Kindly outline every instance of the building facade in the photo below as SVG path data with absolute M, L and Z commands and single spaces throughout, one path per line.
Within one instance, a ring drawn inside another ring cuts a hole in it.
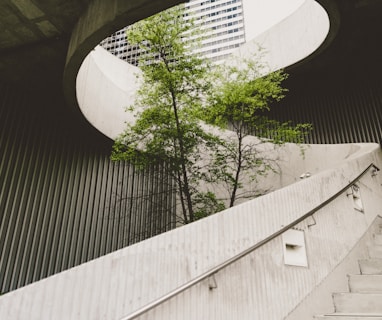
M 245 43 L 245 29 L 243 7 L 242 0 L 191 0 L 184 4 L 185 15 L 195 19 L 195 24 L 200 28 L 203 38 L 201 41 L 201 47 L 196 51 L 214 62 L 222 61 L 229 56 L 241 45 Z M 137 66 L 140 53 L 138 48 L 128 44 L 126 40 L 126 33 L 128 26 L 114 33 L 109 37 L 103 40 L 100 45 L 113 54 L 129 63 Z
M 219 61 L 223 60 L 229 56 L 241 45 L 245 43 L 245 29 L 243 7 L 243 0 L 191 0 L 185 4 L 185 10 L 188 15 L 195 18 L 196 24 L 201 30 L 205 37 L 202 41 L 202 46 L 198 51 L 202 56 L 206 57 L 212 61 Z

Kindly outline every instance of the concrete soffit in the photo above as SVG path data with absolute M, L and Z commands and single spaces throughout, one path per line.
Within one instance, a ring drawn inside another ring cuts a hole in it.
M 303 59 L 287 67 L 286 70 L 289 72 L 302 66 L 307 64 L 312 60 L 316 58 L 320 55 L 327 49 L 328 49 L 336 37 L 338 33 L 341 23 L 341 18 L 340 11 L 338 5 L 336 1 L 326 0 L 314 0 L 325 10 L 328 17 L 329 23 L 329 29 L 327 35 L 324 40 L 318 48 L 313 52 L 307 56 Z
M 100 94 L 96 84 L 78 84 L 78 76 L 82 63 L 87 64 L 88 70 L 91 66 L 97 66 L 99 74 L 102 69 L 99 62 L 93 60 L 102 55 L 105 61 L 105 55 L 101 53 L 92 55 L 93 63 L 84 62 L 88 55 L 97 45 L 100 41 L 121 28 L 169 7 L 184 2 L 179 0 L 155 1 L 145 0 L 135 1 L 113 0 L 93 0 L 87 10 L 79 20 L 73 31 L 68 51 L 63 82 L 65 95 L 69 105 L 78 116 L 85 116 L 88 121 L 102 133 L 113 140 L 117 135 L 117 130 L 121 133 L 126 119 L 121 119 L 119 110 L 113 117 L 108 110 L 106 117 L 103 113 L 102 108 L 115 108 L 118 106 L 110 106 L 113 100 L 119 102 L 123 99 L 108 98 L 104 96 L 98 99 L 95 95 Z M 261 36 L 266 39 L 271 39 L 270 48 L 277 47 L 274 54 L 272 60 L 277 60 L 277 56 L 284 57 L 290 55 L 284 50 L 288 50 L 288 45 L 276 44 L 282 38 L 285 44 L 295 42 L 302 43 L 309 42 L 315 44 L 309 48 L 301 49 L 300 57 L 293 52 L 289 61 L 276 62 L 277 67 L 290 69 L 305 63 L 325 51 L 337 34 L 340 22 L 338 10 L 336 4 L 329 0 L 306 0 L 303 6 L 299 7 L 295 12 Z M 104 101 L 109 102 L 103 107 L 97 105 L 97 110 L 91 111 L 92 106 L 79 105 L 78 100 L 85 101 Z M 318 11 L 314 26 L 311 20 L 307 19 L 300 10 L 306 10 L 313 7 Z M 318 36 L 313 27 L 322 22 L 328 24 L 328 16 L 330 26 Z M 294 33 L 298 28 L 306 30 L 299 36 L 299 40 L 293 39 Z M 95 81 L 91 77 L 81 75 L 81 81 Z M 297 46 L 289 44 L 294 52 Z M 115 81 L 110 81 L 110 86 L 115 86 Z M 94 98 L 92 99 L 81 99 L 85 96 Z M 110 59 L 118 59 L 110 54 Z M 82 92 L 78 92 L 76 88 L 81 88 Z M 116 94 L 114 88 L 110 94 Z M 101 95 L 107 95 L 104 89 Z M 313 37 L 320 37 L 320 39 L 310 39 Z M 323 14 L 324 8 L 327 14 Z M 320 18 L 325 15 L 325 19 Z M 280 36 L 280 32 L 285 33 Z M 88 90 L 84 94 L 83 90 Z
M 76 78 L 81 65 L 87 55 L 106 37 L 125 26 L 130 24 L 185 1 L 179 0 L 128 0 L 94 0 L 89 3 L 88 8 L 78 21 L 72 33 L 68 49 L 65 68 L 63 78 L 63 89 L 68 105 L 77 116 L 83 117 L 79 108 L 76 95 Z

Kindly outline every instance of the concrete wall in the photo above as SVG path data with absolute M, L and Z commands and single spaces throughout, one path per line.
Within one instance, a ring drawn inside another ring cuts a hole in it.
M 378 145 L 361 146 L 339 165 L 284 188 L 215 215 L 142 242 L 0 297 L 0 317 L 8 319 L 119 319 L 181 285 L 260 241 L 301 216 L 333 195 L 372 162 L 381 168 L 382 156 Z M 279 236 L 266 245 L 219 272 L 215 277 L 217 289 L 209 290 L 209 279 L 197 285 L 144 315 L 140 319 L 281 319 L 288 315 L 313 289 L 319 285 L 346 256 L 358 242 L 379 213 L 379 209 L 382 204 L 381 174 L 373 177 L 369 171 L 359 182 L 365 209 L 363 213 L 354 209 L 352 199 L 344 194 L 296 227 L 304 231 L 308 258 L 308 267 L 297 267 L 284 265 L 282 240 Z
M 277 163 L 279 172 L 274 174 L 270 174 L 260 181 L 260 186 L 267 189 L 267 185 L 274 190 L 290 185 L 304 178 L 318 174 L 326 170 L 337 166 L 346 160 L 356 156 L 360 152 L 367 146 L 373 147 L 375 144 L 347 144 L 325 145 L 311 144 L 313 145 L 305 145 L 287 144 L 279 148 L 276 148 L 273 152 L 273 158 L 278 159 Z
M 101 132 L 111 139 L 114 139 L 125 130 L 126 121 L 130 122 L 134 119 L 131 113 L 126 112 L 125 109 L 133 103 L 135 98 L 135 93 L 139 86 L 139 82 L 137 78 L 140 73 L 140 69 L 117 58 L 98 45 L 94 50 L 91 51 L 82 64 L 76 79 L 77 100 L 83 114 L 88 121 Z
M 235 52 L 235 56 L 250 57 L 257 52 L 259 45 L 265 52 L 264 60 L 269 66 L 273 70 L 284 68 L 306 58 L 315 52 L 323 43 L 329 31 L 329 19 L 327 13 L 320 4 L 313 0 L 307 0 L 301 5 L 294 12 L 266 31 L 249 41 Z

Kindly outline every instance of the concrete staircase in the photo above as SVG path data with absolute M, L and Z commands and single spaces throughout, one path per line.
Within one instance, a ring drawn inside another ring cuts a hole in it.
M 333 298 L 335 313 L 325 315 L 315 316 L 315 319 L 338 320 L 382 320 L 382 235 L 380 231 L 379 234 L 374 234 L 374 243 L 369 246 L 369 259 L 359 260 L 360 271 L 360 275 L 348 275 L 349 292 L 345 293 L 334 293 Z

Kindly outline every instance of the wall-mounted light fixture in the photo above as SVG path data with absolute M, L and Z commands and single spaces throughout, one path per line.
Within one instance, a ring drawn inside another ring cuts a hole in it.
M 364 209 L 361 197 L 360 187 L 356 184 L 353 184 L 350 188 L 350 192 L 347 193 L 347 196 L 352 196 L 354 209 L 355 209 L 361 212 L 364 212 Z
M 304 173 L 300 175 L 300 179 L 303 179 L 308 178 L 312 175 L 311 174 L 310 172 L 305 172 L 307 173 Z
M 306 267 L 308 266 L 304 234 L 304 231 L 291 229 L 282 234 L 283 249 L 284 257 L 284 262 L 286 265 Z

